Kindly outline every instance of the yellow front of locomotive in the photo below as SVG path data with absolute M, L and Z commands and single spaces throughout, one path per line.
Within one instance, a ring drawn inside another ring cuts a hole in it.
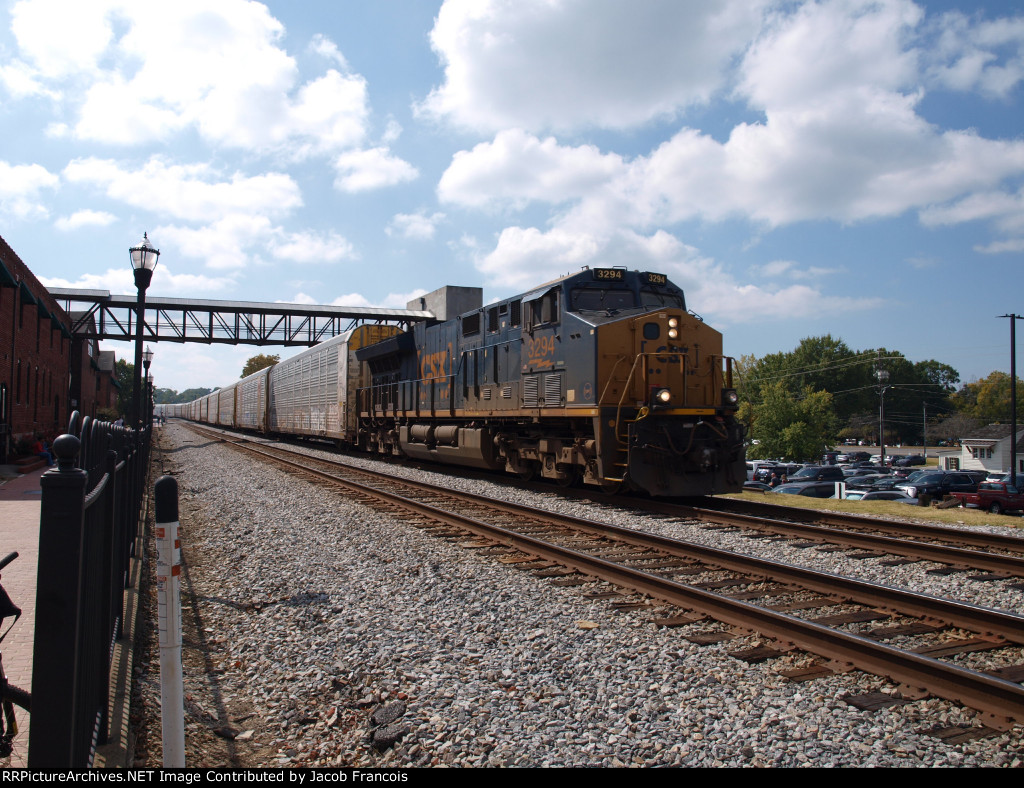
M 744 430 L 736 417 L 738 403 L 732 377 L 732 359 L 722 354 L 722 336 L 679 304 L 624 318 L 598 326 L 599 422 L 597 426 L 600 473 L 608 486 L 622 484 L 660 496 L 695 496 L 740 491 L 745 477 Z M 660 283 L 665 278 L 658 274 L 642 274 Z

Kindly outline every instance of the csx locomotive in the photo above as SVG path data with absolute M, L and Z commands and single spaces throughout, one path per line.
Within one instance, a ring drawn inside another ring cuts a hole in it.
M 694 496 L 739 491 L 745 478 L 744 429 L 735 416 L 738 408 L 731 358 L 722 355 L 722 335 L 686 309 L 683 292 L 662 274 L 613 268 L 588 269 L 547 283 L 528 293 L 484 306 L 478 288 L 441 288 L 422 302 L 442 319 L 417 324 L 406 333 L 393 326 L 363 325 L 189 404 L 173 407 L 170 413 L 209 423 L 246 428 L 268 433 L 316 436 L 376 453 L 513 472 L 523 477 L 538 475 L 567 485 L 579 481 L 612 491 L 628 487 L 659 496 Z M 475 293 L 475 303 L 467 307 L 465 292 Z

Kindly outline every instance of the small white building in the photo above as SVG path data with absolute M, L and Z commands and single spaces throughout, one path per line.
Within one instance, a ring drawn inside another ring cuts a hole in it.
M 1012 463 L 1010 433 L 1012 427 L 1008 424 L 995 423 L 974 431 L 971 437 L 961 437 L 961 450 L 959 467 L 965 470 L 974 469 L 992 472 L 1009 471 Z M 1024 473 L 1024 426 L 1016 432 L 1017 474 Z

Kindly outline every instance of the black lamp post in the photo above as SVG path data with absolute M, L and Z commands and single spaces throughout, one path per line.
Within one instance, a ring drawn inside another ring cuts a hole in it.
M 139 245 L 129 249 L 138 293 L 135 352 L 132 424 L 137 429 L 142 429 L 144 422 L 142 407 L 143 330 L 145 306 L 145 293 L 151 281 L 153 272 L 157 264 L 160 252 L 149 241 L 146 232 Z M 148 361 L 145 366 L 148 370 Z
M 152 408 L 151 404 L 152 396 L 152 383 L 150 377 L 150 368 L 153 356 L 153 350 L 147 345 L 143 353 L 143 366 L 145 373 L 145 404 L 143 420 L 147 427 L 151 425 L 151 414 Z

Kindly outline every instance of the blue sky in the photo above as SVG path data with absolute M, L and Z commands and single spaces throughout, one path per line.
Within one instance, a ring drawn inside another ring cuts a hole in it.
M 954 365 L 965 382 L 1009 366 L 1007 312 L 1024 313 L 1024 145 L 1021 102 L 1024 73 L 1024 13 L 1017 4 L 994 2 L 692 0 L 475 0 L 300 3 L 190 0 L 161 5 L 135 0 L 23 0 L 0 3 L 0 232 L 44 283 L 134 293 L 127 251 L 146 231 L 162 253 L 150 293 L 184 297 L 394 306 L 446 284 L 483 286 L 486 301 L 508 296 L 585 265 L 621 265 L 666 273 L 687 291 L 688 306 L 725 334 L 726 352 L 736 356 L 792 350 L 802 338 L 831 332 L 856 350 L 882 346 Z M 157 385 L 178 389 L 229 383 L 256 349 L 159 344 L 152 369 Z M 105 343 L 127 357 L 128 344 Z

